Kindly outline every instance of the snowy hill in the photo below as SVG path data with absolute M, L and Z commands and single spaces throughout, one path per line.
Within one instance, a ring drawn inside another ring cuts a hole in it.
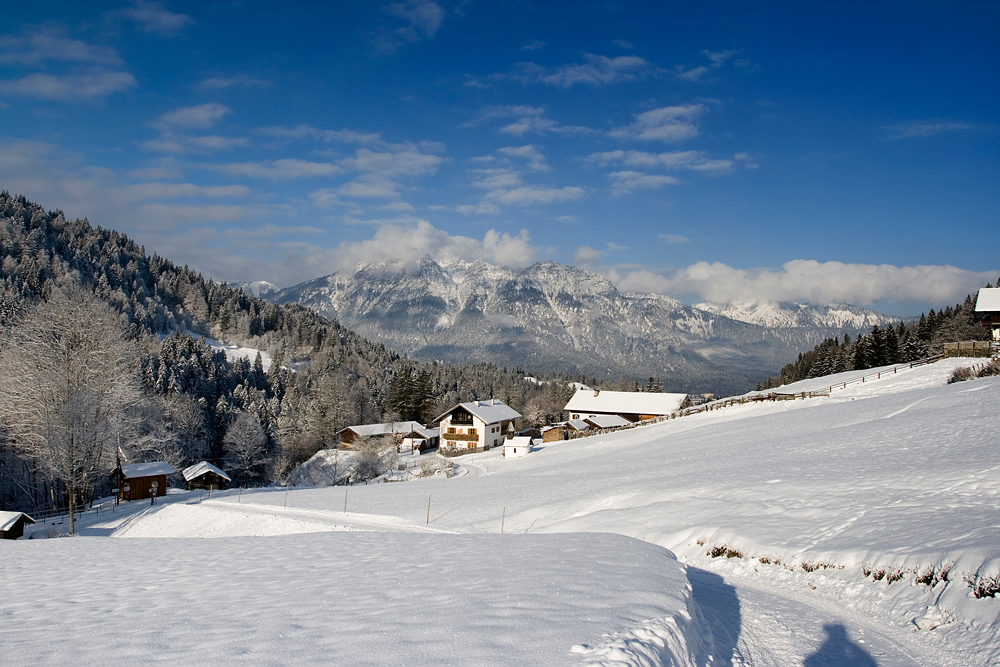
M 363 265 L 285 289 L 267 297 L 277 303 L 299 302 L 388 347 L 421 360 L 465 364 L 487 359 L 501 365 L 614 379 L 661 377 L 669 391 L 732 393 L 743 391 L 770 375 L 804 349 L 808 349 L 825 338 L 870 327 L 870 323 L 892 319 L 848 305 L 823 309 L 792 306 L 771 309 L 781 318 L 741 318 L 741 313 L 692 307 L 666 296 L 620 292 L 609 280 L 592 272 L 546 260 L 520 271 L 486 263 L 424 258 L 416 268 L 393 262 Z
M 240 282 L 229 285 L 236 289 L 241 289 L 251 295 L 259 298 L 268 299 L 279 291 L 278 286 L 266 281 L 250 281 L 246 282 Z
M 601 436 L 546 444 L 522 458 L 503 460 L 493 451 L 452 460 L 462 469 L 455 478 L 366 486 L 227 491 L 201 503 L 197 494 L 176 494 L 172 504 L 123 508 L 129 514 L 82 518 L 81 534 L 172 538 L 101 541 L 97 537 L 3 544 L 0 579 L 20 596 L 0 601 L 0 635 L 19 638 L 12 665 L 60 662 L 71 650 L 87 656 L 117 645 L 101 662 L 120 664 L 134 657 L 190 656 L 213 643 L 242 644 L 260 662 L 316 662 L 321 654 L 342 653 L 344 664 L 612 664 L 616 660 L 635 665 L 990 665 L 1000 663 L 1000 598 L 975 595 L 1000 587 L 1000 533 L 995 529 L 1000 473 L 995 447 L 996 407 L 1000 402 L 1000 377 L 946 385 L 953 368 L 971 361 L 951 359 L 836 389 L 826 398 L 744 404 Z M 137 599 L 145 588 L 157 591 L 153 620 L 143 623 L 113 602 L 102 564 L 111 559 L 125 600 Z M 59 642 L 34 630 L 54 616 L 72 621 Z M 189 582 L 202 582 L 222 597 L 218 604 L 192 592 Z M 228 535 L 275 535 L 239 540 Z M 184 539 L 216 535 L 222 540 Z M 57 564 L 80 563 L 78 571 Z

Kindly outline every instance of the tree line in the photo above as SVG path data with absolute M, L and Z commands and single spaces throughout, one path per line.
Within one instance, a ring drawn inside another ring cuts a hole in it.
M 870 333 L 861 335 L 853 341 L 846 333 L 842 339 L 832 338 L 823 341 L 812 350 L 798 354 L 797 360 L 783 367 L 778 375 L 758 384 L 757 391 L 774 388 L 804 379 L 819 377 L 851 370 L 861 370 L 894 364 L 914 361 L 942 353 L 945 343 L 973 340 L 990 340 L 990 330 L 978 322 L 975 313 L 976 296 L 968 295 L 963 302 L 936 312 L 934 309 L 922 314 L 918 320 L 907 323 L 902 321 L 895 326 L 873 327 Z

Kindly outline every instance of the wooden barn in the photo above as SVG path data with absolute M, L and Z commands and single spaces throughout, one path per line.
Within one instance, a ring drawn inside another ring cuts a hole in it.
M 31 517 L 22 512 L 4 511 L 0 511 L 0 539 L 9 539 L 13 540 L 23 536 L 25 525 L 36 523 Z
M 577 391 L 564 408 L 570 420 L 594 418 L 600 416 L 617 415 L 631 423 L 670 414 L 691 405 L 691 401 L 687 394 L 650 392 L 628 392 L 581 389 Z
M 205 461 L 203 461 L 182 470 L 182 474 L 185 479 L 187 490 L 201 489 L 210 490 L 226 490 L 228 485 L 232 480 L 226 473 L 217 467 Z
M 164 461 L 121 465 L 110 474 L 117 482 L 119 499 L 131 501 L 166 495 L 167 481 L 167 476 L 175 472 L 171 465 Z

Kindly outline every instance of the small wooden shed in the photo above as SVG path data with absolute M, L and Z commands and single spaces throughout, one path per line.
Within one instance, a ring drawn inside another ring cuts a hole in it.
M 23 536 L 25 525 L 36 523 L 33 519 L 23 512 L 5 511 L 0 511 L 0 539 L 9 539 L 13 540 Z
M 530 453 L 532 442 L 532 438 L 525 436 L 517 436 L 504 441 L 503 448 L 503 458 L 508 458 L 521 457 Z
M 131 501 L 166 495 L 167 476 L 175 472 L 171 465 L 163 460 L 158 462 L 140 463 L 122 465 L 111 473 L 113 478 L 117 481 L 119 499 Z
M 226 490 L 227 486 L 232 480 L 226 473 L 217 467 L 205 461 L 203 461 L 186 468 L 182 472 L 183 477 L 184 475 L 187 490 L 200 489 L 213 490 Z

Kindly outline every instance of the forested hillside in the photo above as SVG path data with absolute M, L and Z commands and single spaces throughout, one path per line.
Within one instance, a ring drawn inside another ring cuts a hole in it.
M 460 400 L 497 397 L 523 411 L 530 406 L 543 415 L 566 402 L 561 384 L 539 386 L 524 381 L 522 369 L 503 369 L 488 363 L 459 367 L 415 362 L 367 340 L 297 304 L 276 305 L 203 277 L 197 272 L 152 254 L 119 232 L 91 226 L 87 220 L 74 220 L 4 191 L 0 196 L 0 334 L 13 343 L 24 319 L 46 304 L 92 300 L 113 314 L 122 337 L 136 348 L 135 372 L 143 393 L 128 419 L 119 414 L 118 421 L 134 425 L 119 441 L 129 461 L 167 459 L 178 469 L 204 458 L 230 470 L 237 484 L 259 484 L 280 480 L 288 469 L 334 441 L 334 433 L 345 425 L 401 418 L 431 419 L 437 411 Z M 66 503 L 64 483 L 47 473 L 42 461 L 14 438 L 12 423 L 0 424 L 0 509 L 36 509 Z M 212 349 L 203 336 L 262 351 L 273 360 L 266 373 L 261 358 L 227 360 L 223 352 Z M 115 464 L 113 451 L 101 451 L 81 499 L 106 485 L 106 474 Z M 94 323 L 79 321 L 81 331 Z
M 942 353 L 945 343 L 973 340 L 989 340 L 990 329 L 980 324 L 975 317 L 976 296 L 968 295 L 963 302 L 936 312 L 932 309 L 927 313 L 921 315 L 918 321 L 909 323 L 900 322 L 897 326 L 873 327 L 871 332 L 852 341 L 847 334 L 842 340 L 833 338 L 823 341 L 812 350 L 799 354 L 797 361 L 783 367 L 779 375 L 758 385 L 757 390 L 772 388 L 809 378 L 820 377 L 849 370 L 860 370 L 903 362 L 913 361 Z

